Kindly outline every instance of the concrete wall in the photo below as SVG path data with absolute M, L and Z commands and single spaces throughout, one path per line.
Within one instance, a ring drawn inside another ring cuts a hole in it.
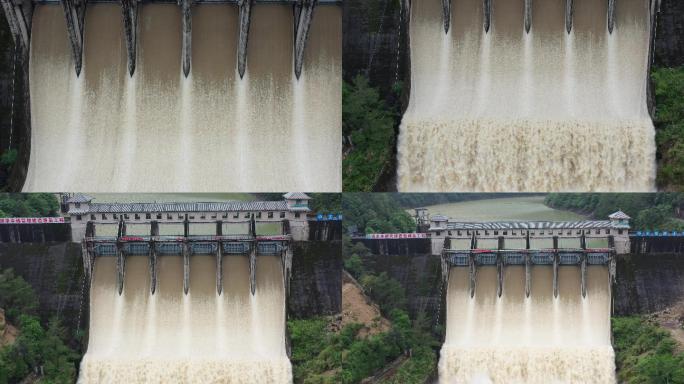
M 304 318 L 322 315 L 333 315 L 341 312 L 342 268 L 341 240 L 329 241 L 292 242 L 293 252 L 292 275 L 288 305 L 288 315 L 294 318 Z
M 17 276 L 21 276 L 33 287 L 39 298 L 39 313 L 42 319 L 46 321 L 53 316 L 57 316 L 69 334 L 74 347 L 80 347 L 76 341 L 75 334 L 80 319 L 81 326 L 86 328 L 88 313 L 88 303 L 87 292 L 82 292 L 82 283 L 83 273 L 81 257 L 81 249 L 79 245 L 71 242 L 59 242 L 46 244 L 20 244 L 0 243 L 0 269 L 12 268 Z M 79 309 L 83 310 L 79 319 Z
M 684 254 L 647 254 L 645 255 L 619 255 L 617 262 L 617 276 L 613 294 L 614 300 L 614 314 L 621 315 L 642 314 L 661 310 L 678 302 L 684 301 Z

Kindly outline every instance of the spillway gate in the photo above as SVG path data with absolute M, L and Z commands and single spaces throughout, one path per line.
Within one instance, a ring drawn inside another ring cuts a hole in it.
M 165 222 L 164 224 L 183 224 L 183 235 L 160 235 L 158 221 L 149 221 L 150 235 L 127 235 L 127 220 L 119 220 L 116 236 L 98 236 L 96 232 L 96 224 L 90 220 L 87 224 L 85 237 L 82 243 L 82 255 L 85 274 L 88 281 L 92 279 L 96 257 L 117 257 L 117 284 L 119 296 L 123 292 L 125 277 L 125 265 L 127 256 L 147 256 L 149 260 L 150 286 L 151 294 L 155 293 L 157 282 L 157 263 L 158 257 L 182 255 L 183 259 L 183 292 L 188 295 L 190 284 L 190 258 L 194 255 L 214 255 L 216 259 L 216 286 L 217 294 L 221 295 L 223 290 L 223 256 L 249 256 L 249 273 L 250 289 L 253 296 L 256 291 L 256 261 L 258 256 L 280 256 L 286 292 L 288 292 L 292 265 L 292 250 L 290 246 L 292 239 L 288 220 L 281 220 L 281 235 L 260 235 L 256 233 L 256 225 L 259 221 L 252 216 L 250 220 L 248 233 L 240 234 L 223 234 L 223 221 L 191 222 L 187 220 L 175 222 Z M 216 233 L 211 235 L 192 235 L 190 229 L 190 224 L 216 224 Z
M 501 236 L 493 238 L 480 238 L 474 233 L 469 237 L 454 238 L 450 237 L 445 238 L 441 258 L 443 283 L 447 284 L 451 267 L 469 268 L 470 297 L 474 296 L 478 266 L 497 266 L 497 295 L 501 297 L 504 284 L 504 267 L 515 265 L 525 267 L 525 287 L 526 297 L 530 297 L 531 287 L 531 272 L 533 266 L 551 266 L 553 270 L 553 291 L 554 297 L 558 297 L 558 266 L 579 266 L 581 270 L 581 296 L 586 297 L 586 278 L 588 266 L 601 265 L 609 267 L 610 280 L 614 282 L 616 267 L 615 248 L 613 235 L 605 237 L 609 247 L 596 248 L 587 246 L 587 238 L 584 233 L 577 237 L 541 236 L 530 237 L 529 231 L 524 237 L 514 238 Z M 573 247 L 561 244 L 559 240 L 563 240 L 567 244 L 568 240 L 577 240 L 580 247 Z M 531 241 L 549 244 L 551 247 L 539 247 L 531 246 Z M 487 242 L 491 243 L 496 242 L 496 246 L 478 246 L 478 242 L 483 243 Z M 511 240 L 516 246 L 507 247 L 507 240 Z M 519 246 L 524 243 L 524 248 Z
M 163 0 L 120 0 L 128 58 L 128 68 L 130 76 L 134 74 L 136 66 L 138 21 L 138 4 L 143 3 L 175 3 L 181 8 L 182 54 L 182 69 L 186 78 L 191 71 L 192 45 L 192 9 L 194 5 L 209 4 L 233 4 L 238 7 L 239 17 L 237 51 L 238 71 L 241 78 L 245 75 L 247 64 L 247 53 L 252 7 L 261 4 L 280 4 L 292 6 L 294 18 L 293 26 L 294 46 L 294 71 L 298 80 L 301 75 L 306 45 L 315 8 L 319 5 L 340 5 L 342 0 L 179 0 L 175 1 Z M 107 0 L 0 0 L 15 42 L 21 46 L 23 54 L 27 57 L 30 44 L 32 14 L 35 4 L 61 4 L 63 8 L 67 27 L 67 31 L 77 76 L 81 74 L 84 42 L 83 29 L 87 3 L 95 3 L 100 2 L 111 3 L 116 1 Z

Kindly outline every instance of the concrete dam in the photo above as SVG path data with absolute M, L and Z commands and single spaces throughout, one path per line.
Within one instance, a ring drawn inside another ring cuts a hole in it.
M 409 20 L 410 56 L 410 100 L 401 124 L 398 145 L 398 189 L 403 192 L 438 191 L 647 191 L 655 189 L 655 132 L 649 113 L 649 77 L 657 0 L 561 0 L 543 1 L 521 0 L 422 0 L 405 2 L 405 16 Z
M 82 245 L 85 276 L 91 280 L 89 348 L 81 363 L 80 383 L 120 382 L 253 383 L 259 382 L 290 383 L 292 377 L 285 335 L 286 305 L 292 262 L 291 237 L 287 232 L 287 222 L 283 222 L 283 235 L 261 236 L 255 234 L 255 219 L 245 225 L 231 223 L 230 227 L 248 229 L 239 235 L 240 229 L 229 231 L 226 223 L 152 223 L 128 225 L 123 219 L 116 227 L 116 234 L 110 237 L 111 227 L 100 231 L 97 225 L 89 225 Z
M 445 383 L 615 383 L 615 367 L 610 324 L 618 257 L 630 252 L 629 216 L 620 211 L 611 214 L 607 220 L 466 222 L 440 215 L 428 215 L 426 209 L 416 209 L 417 233 L 391 234 L 371 234 L 355 240 L 364 243 L 382 264 L 406 263 L 403 268 L 414 269 L 413 257 L 424 258 L 431 256 L 421 275 L 413 277 L 399 266 L 389 274 L 416 291 L 410 301 L 421 302 L 433 313 L 436 326 L 444 324 L 446 328 L 438 366 L 439 381 Z
M 317 191 L 340 190 L 341 82 L 341 10 L 336 0 L 309 1 L 184 1 L 179 2 L 151 1 L 140 2 L 74 1 L 4 2 L 3 6 L 16 40 L 26 50 L 30 90 L 31 134 L 30 158 L 23 191 L 222 191 L 303 189 Z

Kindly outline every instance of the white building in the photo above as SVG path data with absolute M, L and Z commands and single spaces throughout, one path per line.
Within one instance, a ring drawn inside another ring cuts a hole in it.
M 308 230 L 307 213 L 311 212 L 309 205 L 310 197 L 304 193 L 295 192 L 283 195 L 283 201 L 237 201 L 215 202 L 173 202 L 151 203 L 100 203 L 94 202 L 92 197 L 82 194 L 76 194 L 67 200 L 68 209 L 67 213 L 71 221 L 72 241 L 79 242 L 85 237 L 87 223 L 91 221 L 96 224 L 117 224 L 121 219 L 130 224 L 144 224 L 156 221 L 160 224 L 181 222 L 187 220 L 191 223 L 204 223 L 221 221 L 225 223 L 243 223 L 253 216 L 257 222 L 281 222 L 285 219 L 289 221 L 291 235 L 293 240 L 299 241 L 308 239 Z
M 577 238 L 584 236 L 588 242 L 594 239 L 606 239 L 611 236 L 613 237 L 615 250 L 618 254 L 629 253 L 630 247 L 629 241 L 630 217 L 621 210 L 610 215 L 607 220 L 561 221 L 563 222 L 539 221 L 465 222 L 455 220 L 443 215 L 438 214 L 430 216 L 430 227 L 428 232 L 432 240 L 432 249 L 434 254 L 440 254 L 443 248 L 445 238 L 449 237 L 456 241 L 466 242 L 474 236 L 479 240 L 492 242 L 502 237 L 505 243 L 507 239 L 525 239 L 529 234 L 530 238 L 551 238 L 555 237 L 568 239 Z

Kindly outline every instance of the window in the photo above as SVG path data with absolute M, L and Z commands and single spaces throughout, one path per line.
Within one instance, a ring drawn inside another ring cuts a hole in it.
M 184 215 L 180 214 L 178 214 L 178 218 L 179 220 L 183 220 L 184 219 Z
M 590 235 L 591 234 L 591 230 L 590 229 L 586 231 L 587 232 L 585 233 Z
M 438 230 L 436 233 L 436 236 L 440 236 L 441 234 L 440 230 L 439 232 Z
M 596 232 L 596 234 L 601 234 L 601 230 L 599 229 L 597 229 Z M 591 231 L 588 232 L 591 233 Z
M 244 217 L 245 218 L 250 218 L 250 214 L 249 212 L 245 212 Z
M 76 218 L 76 220 L 80 220 L 78 221 L 82 220 L 82 216 L 81 215 L 77 215 Z
M 149 219 L 147 220 L 151 219 L 151 213 L 146 213 L 146 219 Z
M 75 208 L 80 208 L 80 203 L 78 202 L 75 203 Z
M 229 213 L 225 212 L 222 214 L 222 218 L 228 218 L 228 214 Z
M 135 220 L 140 220 L 140 215 L 139 214 L 135 214 Z
M 498 235 L 500 233 L 498 231 L 494 231 L 494 235 Z
M 104 212 L 101 216 L 102 219 L 105 220 L 107 219 L 106 213 L 105 215 Z
M 90 216 L 91 220 L 95 220 L 96 218 L 94 214 L 91 214 Z
M 114 213 L 113 215 L 113 219 L 118 220 L 118 214 Z
M 451 236 L 452 234 L 452 232 L 450 231 L 448 231 L 448 235 Z
M 506 236 L 508 233 L 508 231 L 503 231 L 503 235 Z
M 257 212 L 256 218 L 261 218 L 262 216 L 262 212 Z
M 280 212 L 280 218 L 285 218 L 285 212 Z
M 202 214 L 200 217 L 200 219 L 206 219 L 206 215 Z
M 300 213 L 298 212 L 295 213 L 295 218 L 299 218 L 300 217 Z
M 301 204 L 301 200 L 296 200 L 296 204 L 298 205 Z
M 158 220 L 162 219 L 162 215 L 161 213 L 157 213 L 156 217 Z
M 623 230 L 622 229 L 618 229 L 618 234 L 621 235 L 623 234 Z
M 266 217 L 270 218 L 273 218 L 273 212 L 268 212 L 268 216 Z
M 212 219 L 216 219 L 217 218 L 217 214 L 213 214 L 211 217 Z
M 239 212 L 235 212 L 233 216 L 233 218 L 238 219 L 239 217 Z
M 486 229 L 484 232 L 486 237 L 487 235 L 488 237 L 489 233 Z
M 458 236 L 461 236 L 462 235 L 462 231 L 458 230 L 457 233 Z
M 610 229 L 606 229 L 606 232 L 605 232 L 608 236 L 610 233 Z
M 124 214 L 124 219 L 127 220 L 129 219 L 129 215 L 128 214 Z
M 196 216 L 193 215 L 189 216 L 190 221 L 191 220 L 194 220 L 196 218 L 194 217 Z

